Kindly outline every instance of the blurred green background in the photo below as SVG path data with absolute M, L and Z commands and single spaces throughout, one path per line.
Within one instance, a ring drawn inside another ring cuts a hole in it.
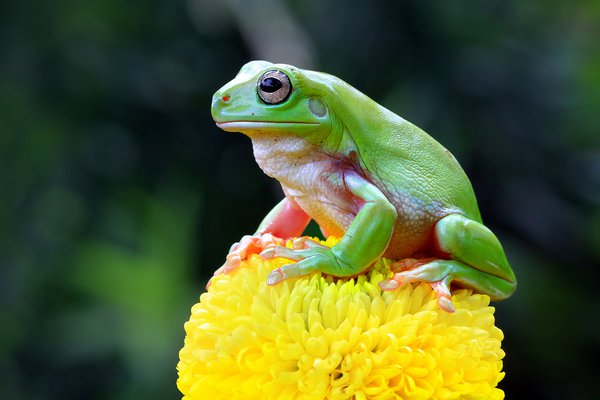
M 452 1 L 256 0 L 252 1 L 168 0 L 8 1 L 0 7 L 0 399 L 101 399 L 180 398 L 175 386 L 178 352 L 184 340 L 183 324 L 213 270 L 220 266 L 230 245 L 253 229 L 281 196 L 279 188 L 255 166 L 248 138 L 219 131 L 210 118 L 210 97 L 248 60 L 260 58 L 333 73 L 432 134 L 456 155 L 473 181 L 485 222 L 500 236 L 519 279 L 519 291 L 510 299 L 497 305 L 497 324 L 505 331 L 506 377 L 501 385 L 509 398 L 600 399 L 600 296 L 598 288 L 600 261 L 600 1 Z

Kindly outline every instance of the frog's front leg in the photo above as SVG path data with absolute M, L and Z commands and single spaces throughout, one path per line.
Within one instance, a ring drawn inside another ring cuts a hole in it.
M 490 296 L 494 301 L 509 297 L 516 290 L 516 278 L 507 260 L 500 243 L 494 234 L 482 224 L 458 214 L 451 214 L 438 221 L 435 226 L 434 233 L 439 250 L 448 255 L 449 259 L 437 259 L 425 263 L 407 271 L 398 272 L 390 279 L 380 282 L 380 287 L 385 290 L 393 290 L 404 284 L 417 281 L 425 281 L 431 283 L 438 296 L 440 307 L 450 312 L 454 311 L 450 296 L 449 286 L 452 281 Z
M 358 212 L 339 243 L 330 248 L 316 244 L 309 245 L 307 249 L 294 250 L 279 246 L 264 251 L 261 255 L 264 258 L 284 257 L 297 262 L 274 269 L 267 278 L 267 284 L 273 285 L 290 278 L 306 275 L 317 270 L 336 277 L 353 276 L 365 270 L 384 253 L 389 243 L 397 216 L 395 208 L 387 199 L 377 187 L 355 173 L 349 172 L 338 176 L 339 184 L 348 192 L 354 203 L 358 205 Z

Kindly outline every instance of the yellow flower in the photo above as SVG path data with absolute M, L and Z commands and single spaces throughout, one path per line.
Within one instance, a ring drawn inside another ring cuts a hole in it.
M 190 320 L 185 324 L 186 340 L 180 354 L 178 387 L 186 400 L 253 399 L 503 399 L 505 394 L 495 386 L 503 378 L 501 341 L 504 334 L 494 325 L 493 308 L 489 306 L 489 297 L 464 290 L 455 291 L 452 298 L 457 311 L 449 314 L 439 308 L 435 294 L 427 284 L 406 285 L 392 292 L 381 292 L 377 283 L 390 275 L 389 260 L 381 260 L 369 272 L 354 279 L 336 279 L 318 274 L 290 280 L 274 286 L 267 286 L 265 281 L 269 271 L 291 261 L 282 259 L 264 260 L 254 255 L 233 273 L 215 277 L 209 289 L 192 308 Z M 325 244 L 332 246 L 336 240 L 330 238 Z

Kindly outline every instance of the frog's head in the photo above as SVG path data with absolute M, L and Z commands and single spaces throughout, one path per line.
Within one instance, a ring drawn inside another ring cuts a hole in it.
M 252 138 L 264 134 L 292 134 L 304 137 L 308 140 L 322 142 L 335 122 L 326 102 L 329 79 L 337 79 L 330 75 L 304 70 L 287 64 L 274 64 L 264 61 L 252 61 L 243 66 L 236 77 L 216 92 L 212 100 L 212 116 L 219 127 L 226 131 L 241 132 Z

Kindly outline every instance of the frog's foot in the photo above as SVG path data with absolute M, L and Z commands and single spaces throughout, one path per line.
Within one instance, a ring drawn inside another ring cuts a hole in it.
M 412 259 L 405 259 L 393 265 L 394 267 L 393 271 L 401 271 L 394 273 L 394 276 L 379 283 L 381 289 L 387 291 L 393 291 L 403 285 L 414 282 L 420 282 L 424 281 L 430 284 L 437 297 L 439 307 L 444 310 L 450 313 L 454 312 L 455 308 L 451 299 L 450 284 L 453 278 L 451 274 L 440 277 L 438 274 L 432 275 L 430 264 L 437 259 L 431 258 L 422 260 Z
M 392 291 L 405 284 L 423 280 L 417 275 L 408 273 L 437 259 L 432 257 L 419 259 L 413 258 L 406 258 L 399 261 L 395 262 L 390 265 L 390 270 L 395 273 L 393 277 L 379 283 L 380 288 L 387 291 Z M 455 309 L 451 299 L 450 285 L 451 279 L 449 276 L 439 281 L 428 282 L 436 294 L 438 299 L 438 303 L 441 308 L 448 312 L 454 312 Z
M 259 235 L 246 235 L 238 242 L 233 245 L 230 249 L 225 262 L 220 268 L 215 271 L 214 276 L 231 273 L 239 267 L 243 261 L 247 260 L 251 255 L 260 253 L 266 249 L 274 248 L 274 247 L 285 244 L 285 240 L 274 236 L 270 234 L 263 234 Z M 212 283 L 209 280 L 207 287 Z
M 290 278 L 307 275 L 315 271 L 320 270 L 326 273 L 341 269 L 339 261 L 333 254 L 330 248 L 308 238 L 300 238 L 292 244 L 292 249 L 281 246 L 272 247 L 263 251 L 260 255 L 263 259 L 285 258 L 296 262 L 288 264 L 274 270 L 267 276 L 267 285 L 274 285 Z
M 454 305 L 452 302 L 452 294 L 450 291 L 450 282 L 452 282 L 452 276 L 446 276 L 438 280 L 430 280 L 435 278 L 431 278 L 428 268 L 423 268 L 423 265 L 427 267 L 427 262 L 418 266 L 414 269 L 397 272 L 389 279 L 379 282 L 379 287 L 383 290 L 389 291 L 398 289 L 401 286 L 413 282 L 427 282 L 431 287 L 437 296 L 439 306 L 443 310 L 451 313 L 455 311 Z
M 438 302 L 439 307 L 444 310 L 452 314 L 455 310 L 451 297 L 452 297 L 450 290 L 450 278 L 446 278 L 443 280 L 429 283 L 437 296 Z
M 438 296 L 438 301 L 441 308 L 452 313 L 453 308 L 451 305 L 449 287 L 451 283 L 455 283 L 459 284 L 463 287 L 468 287 L 479 293 L 483 293 L 488 295 L 493 299 L 499 299 L 504 293 L 509 293 L 514 290 L 515 283 L 500 277 L 492 275 L 477 269 L 458 260 L 434 259 L 434 260 L 410 270 L 396 272 L 392 278 L 384 280 L 379 283 L 380 288 L 384 290 L 394 290 L 402 285 L 413 282 L 428 282 L 432 287 Z

